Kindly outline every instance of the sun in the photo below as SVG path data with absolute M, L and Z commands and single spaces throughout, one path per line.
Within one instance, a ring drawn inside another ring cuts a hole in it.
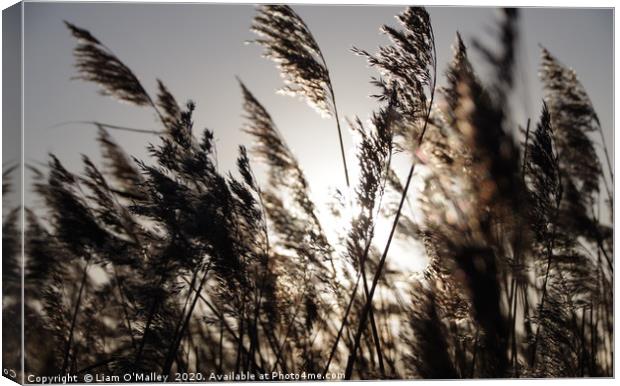
M 361 209 L 357 201 L 354 189 L 343 186 L 332 186 L 325 180 L 312 181 L 311 197 L 317 204 L 318 216 L 326 236 L 335 249 L 334 257 L 338 259 L 342 256 L 346 256 L 346 240 L 350 232 L 352 220 L 359 215 Z M 410 237 L 403 239 L 397 230 L 393 238 L 387 259 L 388 266 L 400 273 L 399 277 L 406 281 L 413 276 L 419 276 L 426 268 L 429 261 L 421 242 Z M 379 212 L 375 211 L 376 218 L 372 246 L 378 251 L 383 252 L 393 225 L 394 217 L 393 211 L 387 216 L 384 209 L 389 205 L 393 206 L 397 204 L 394 192 L 389 192 L 387 190 L 381 202 L 382 208 Z M 422 216 L 419 209 L 415 204 L 420 193 L 415 187 L 422 186 L 423 177 L 415 175 L 400 221 L 420 221 Z M 351 182 L 354 183 L 358 180 L 358 171 L 356 167 L 351 167 Z M 349 165 L 356 165 L 351 161 Z

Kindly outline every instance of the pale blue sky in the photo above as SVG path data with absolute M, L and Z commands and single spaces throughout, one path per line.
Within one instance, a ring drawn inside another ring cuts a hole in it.
M 256 9 L 251 5 L 67 3 L 33 3 L 25 3 L 25 162 L 47 162 L 47 153 L 54 153 L 72 170 L 81 169 L 80 154 L 87 154 L 97 160 L 96 129 L 86 125 L 56 125 L 63 122 L 93 120 L 124 126 L 159 129 L 152 110 L 120 103 L 113 99 L 98 95 L 96 85 L 70 79 L 74 74 L 72 51 L 75 42 L 61 21 L 66 20 L 89 30 L 116 53 L 138 76 L 149 92 L 156 93 L 156 78 L 162 79 L 179 101 L 194 100 L 197 104 L 195 119 L 197 131 L 207 126 L 215 132 L 221 169 L 233 167 L 239 144 L 252 145 L 249 136 L 241 132 L 241 94 L 234 76 L 239 76 L 270 112 L 307 174 L 316 195 L 323 196 L 327 186 L 343 185 L 337 137 L 333 121 L 322 119 L 301 101 L 273 93 L 282 83 L 273 62 L 260 58 L 261 48 L 243 42 L 254 37 L 249 28 Z M 561 9 L 529 8 L 522 10 L 523 53 L 521 61 L 525 70 L 521 83 L 529 90 L 529 113 L 535 122 L 541 107 L 542 92 L 537 79 L 540 42 L 563 62 L 576 70 L 600 116 L 610 151 L 613 146 L 613 13 L 611 9 Z M 395 24 L 394 16 L 402 10 L 401 6 L 325 6 L 297 5 L 293 8 L 304 18 L 322 49 L 330 69 L 341 116 L 366 118 L 376 106 L 368 96 L 373 90 L 368 81 L 375 72 L 361 59 L 348 50 L 354 45 L 372 52 L 387 39 L 378 32 L 380 24 Z M 430 7 L 430 12 L 437 41 L 437 50 L 442 72 L 451 56 L 451 45 L 458 29 L 468 45 L 473 36 L 486 37 L 497 15 L 495 8 Z M 157 139 L 153 136 L 120 132 L 112 132 L 127 152 L 140 158 L 146 158 L 145 145 Z M 350 135 L 344 134 L 350 164 L 355 163 Z M 519 121 L 526 122 L 525 113 Z

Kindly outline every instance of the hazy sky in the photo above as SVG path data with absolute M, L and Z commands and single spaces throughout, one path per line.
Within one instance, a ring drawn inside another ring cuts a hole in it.
M 132 127 L 159 129 L 153 112 L 147 108 L 135 107 L 98 94 L 96 85 L 70 79 L 74 74 L 72 51 L 75 42 L 61 21 L 66 20 L 90 31 L 134 71 L 148 91 L 155 95 L 157 78 L 161 79 L 181 102 L 191 99 L 198 103 L 195 117 L 196 131 L 208 127 L 216 134 L 220 168 L 227 169 L 233 165 L 239 144 L 251 145 L 250 137 L 239 130 L 242 125 L 241 94 L 234 76 L 239 76 L 271 113 L 277 125 L 298 158 L 317 196 L 324 196 L 327 186 L 343 184 L 336 130 L 332 120 L 323 119 L 301 101 L 273 93 L 282 83 L 273 62 L 261 58 L 261 47 L 243 44 L 254 37 L 249 28 L 256 9 L 251 5 L 67 3 L 25 3 L 25 162 L 46 162 L 48 153 L 54 153 L 72 170 L 81 169 L 80 156 L 85 153 L 97 160 L 96 129 L 84 124 L 60 124 L 73 121 L 96 121 Z M 526 112 L 536 121 L 540 110 L 542 94 L 537 79 L 540 43 L 577 72 L 599 113 L 608 145 L 612 150 L 613 114 L 613 14 L 611 9 L 557 9 L 531 8 L 522 10 L 523 54 L 520 59 L 524 72 L 521 83 L 530 95 L 524 105 L 529 107 L 520 119 L 524 124 Z M 373 90 L 368 81 L 375 72 L 349 50 L 354 45 L 372 52 L 387 39 L 377 31 L 382 23 L 395 24 L 394 16 L 403 9 L 399 6 L 305 6 L 295 5 L 295 9 L 306 22 L 322 49 L 331 73 L 341 118 L 358 115 L 364 120 L 376 105 L 368 96 Z M 437 41 L 438 57 L 442 74 L 451 56 L 451 45 L 458 29 L 468 44 L 473 36 L 487 37 L 497 15 L 495 8 L 433 7 L 429 9 Z M 145 145 L 156 140 L 152 135 L 112 132 L 128 153 L 142 159 L 146 157 Z M 344 139 L 350 165 L 355 163 L 351 138 L 347 132 Z

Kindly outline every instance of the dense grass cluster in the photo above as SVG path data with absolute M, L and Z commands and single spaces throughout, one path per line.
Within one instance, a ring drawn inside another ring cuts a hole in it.
M 510 110 L 518 54 L 518 10 L 503 9 L 495 49 L 477 41 L 471 45 L 485 60 L 490 80 L 483 82 L 475 72 L 458 33 L 444 88 L 439 88 L 433 27 L 426 9 L 410 7 L 397 16 L 398 27 L 382 26 L 390 42 L 374 53 L 354 48 L 376 71 L 377 107 L 367 124 L 357 117 L 348 122 L 355 135 L 359 178 L 352 180 L 346 163 L 336 100 L 325 58 L 306 23 L 288 6 L 261 6 L 252 26 L 266 57 L 276 62 L 285 82 L 284 92 L 299 97 L 336 123 L 350 197 L 344 192 L 329 214 L 349 224 L 336 246 L 330 242 L 304 172 L 270 114 L 246 86 L 240 82 L 246 123 L 243 129 L 255 139 L 250 152 L 240 146 L 236 173 L 218 170 L 213 131 L 196 132 L 193 103 L 179 104 L 161 81 L 156 95 L 150 95 L 135 74 L 115 54 L 88 31 L 66 23 L 77 44 L 75 54 L 78 77 L 99 85 L 104 94 L 155 111 L 162 129 L 157 142 L 148 146 L 150 160 L 134 160 L 114 141 L 108 125 L 98 124 L 103 163 L 97 166 L 85 155 L 83 173 L 71 173 L 52 155 L 47 171 L 38 173 L 35 189 L 44 201 L 45 213 L 27 211 L 25 229 L 25 371 L 37 375 L 144 372 L 171 374 L 178 372 L 323 373 L 343 372 L 347 379 L 612 376 L 613 372 L 613 247 L 611 219 L 601 219 L 601 207 L 612 213 L 613 171 L 608 159 L 603 167 L 591 136 L 603 131 L 588 97 L 576 74 L 543 49 L 540 76 L 546 94 L 537 123 L 517 125 Z M 13 279 L 19 275 L 19 239 L 17 211 L 11 211 L 3 222 L 4 318 L 9 318 L 20 306 Z M 430 263 L 420 277 L 406 279 L 393 263 L 407 250 L 389 250 L 396 236 L 404 243 L 422 243 Z M 397 150 L 411 156 L 407 173 L 395 169 L 391 157 Z M 376 242 L 378 219 L 387 219 L 392 224 L 386 244 Z M 269 167 L 265 181 L 258 180 L 252 169 L 251 157 Z M 19 347 L 19 334 L 4 334 L 5 347 Z M 423 186 L 412 186 L 413 175 L 423 176 Z M 405 280 L 408 288 L 404 291 L 394 283 Z

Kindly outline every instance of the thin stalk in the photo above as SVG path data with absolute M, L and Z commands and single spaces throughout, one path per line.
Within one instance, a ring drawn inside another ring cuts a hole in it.
M 263 229 L 265 240 L 265 247 L 264 252 L 265 256 L 264 269 L 261 279 L 262 286 L 260 285 L 258 297 L 255 306 L 255 310 L 253 324 L 253 330 L 251 337 L 250 355 L 254 361 L 255 356 L 255 350 L 258 350 L 260 357 L 260 341 L 258 335 L 258 326 L 260 315 L 260 309 L 265 286 L 265 278 L 269 269 L 270 245 L 267 224 L 267 216 L 265 206 L 260 188 L 257 185 L 256 190 L 260 205 L 263 219 Z M 252 169 L 250 168 L 249 169 L 253 179 L 257 181 Z M 248 363 L 249 368 L 252 368 L 252 363 Z
M 134 128 L 123 126 L 108 124 L 96 121 L 70 121 L 66 122 L 62 122 L 52 126 L 53 128 L 70 124 L 86 124 L 93 125 L 97 127 L 130 132 L 145 134 L 149 134 L 158 135 L 163 134 L 163 132 L 154 130 L 142 129 Z
M 328 370 L 340 340 L 354 301 L 356 296 L 360 278 L 360 273 L 363 273 L 365 285 L 365 293 L 367 300 L 369 295 L 369 291 L 366 283 L 366 279 L 364 267 L 365 261 L 368 255 L 375 229 L 376 221 L 373 221 L 369 236 L 366 242 L 364 253 L 360 261 L 360 271 L 358 274 L 351 298 L 345 312 L 341 325 L 337 334 L 336 339 L 332 347 L 328 361 L 323 372 L 323 378 Z M 375 217 L 378 217 L 381 209 L 385 188 L 391 168 L 392 153 L 391 148 L 389 154 L 385 170 L 385 174 L 381 188 L 377 209 Z M 377 345 L 377 352 L 381 353 L 380 345 Z M 379 361 L 382 362 L 382 357 Z M 389 124 L 391 125 L 391 119 Z M 374 321 L 374 316 L 372 320 Z
M 530 132 L 530 118 L 528 118 L 526 128 L 525 140 L 524 145 L 524 150 L 522 166 L 522 176 L 524 183 L 525 181 L 525 176 L 527 161 L 528 152 L 527 154 L 527 152 Z
M 80 309 L 83 293 L 87 278 L 87 272 L 90 264 L 91 263 L 87 261 L 82 273 L 82 277 L 74 310 L 71 325 L 69 331 L 69 336 L 65 348 L 65 353 L 61 372 L 62 374 L 66 373 L 72 344 L 73 344 L 74 334 L 75 327 L 77 322 L 77 317 Z
M 278 345 L 277 340 L 270 328 L 268 327 L 264 321 L 261 321 L 261 324 L 267 338 L 268 344 L 269 342 L 269 347 L 274 355 L 278 355 Z M 280 362 L 280 366 L 281 370 L 285 373 L 288 373 L 286 363 Z
M 562 198 L 562 191 L 560 191 L 556 206 L 555 218 L 553 222 L 551 239 L 547 246 L 547 264 L 546 271 L 543 283 L 541 299 L 538 309 L 540 315 L 542 312 L 547 293 L 547 285 L 549 277 L 552 260 L 557 228 L 557 219 L 559 215 L 560 205 Z M 530 363 L 532 368 L 534 368 L 536 360 L 536 353 L 540 330 L 540 323 L 538 323 L 533 343 Z M 561 180 L 559 185 L 561 186 Z
M 173 342 L 173 344 L 168 353 L 163 369 L 162 374 L 169 374 L 177 352 L 182 339 L 187 329 L 199 297 L 196 294 L 189 309 L 186 314 L 185 319 L 178 333 Z M 206 268 L 204 273 L 201 279 L 198 289 L 196 291 L 198 295 L 202 290 L 206 281 L 207 276 L 210 270 L 210 263 Z
M 348 189 L 350 189 L 350 183 L 346 161 L 346 157 L 343 143 L 342 134 L 334 92 L 330 82 L 329 88 L 331 97 L 334 107 L 334 115 L 337 125 L 341 154 L 343 162 L 346 184 Z M 382 352 L 380 345 L 380 341 L 377 330 L 374 314 L 371 309 L 371 322 L 373 338 L 380 368 L 380 372 L 383 378 L 385 375 L 385 370 Z M 360 263 L 366 298 L 369 294 L 366 273 L 364 267 L 364 261 Z M 326 66 L 324 59 L 321 57 L 325 66 Z
M 345 379 L 349 380 L 351 375 L 359 346 L 361 337 L 368 318 L 375 290 L 383 270 L 389 248 L 395 232 L 409 186 L 413 176 L 415 162 L 410 169 L 409 173 L 399 205 L 392 228 L 389 235 L 386 247 L 377 267 L 367 300 L 362 311 L 360 320 L 354 340 L 354 347 L 349 357 L 345 373 Z
M 613 274 L 614 271 L 612 258 L 609 256 L 603 244 L 602 236 L 598 228 L 595 228 L 595 233 L 597 246 L 599 251 L 602 253 L 605 258 L 606 262 L 611 274 Z
M 359 273 L 353 290 L 353 295 L 352 295 L 345 311 L 345 316 L 342 321 L 336 337 L 336 340 L 332 346 L 328 360 L 324 370 L 322 374 L 323 378 L 328 371 L 332 360 L 334 356 L 336 351 L 345 326 L 355 298 L 359 284 L 361 276 Z
M 292 330 L 295 320 L 301 307 L 301 303 L 306 293 L 306 288 L 305 287 L 299 300 L 295 306 L 295 310 L 287 328 L 285 335 L 282 340 L 282 342 L 279 348 L 276 356 L 276 360 L 272 369 L 271 372 L 274 372 L 280 360 L 289 335 Z
M 383 321 L 383 328 L 386 333 L 387 337 L 387 342 L 393 347 L 395 347 L 394 337 L 390 328 L 388 324 L 388 318 L 384 316 Z M 393 365 L 394 360 L 393 359 L 393 351 L 389 350 L 385 357 L 388 364 L 391 364 L 391 372 L 393 376 L 396 371 Z M 381 295 L 381 309 L 383 313 L 387 315 L 388 313 L 387 307 L 385 299 L 385 295 Z
M 77 375 L 88 372 L 99 367 L 104 366 L 117 360 L 122 359 L 119 357 L 113 357 L 100 361 L 88 366 L 76 371 L 74 375 Z
M 510 323 L 512 326 L 511 331 L 512 339 L 511 360 L 515 377 L 518 377 L 518 364 L 517 359 L 518 355 L 517 350 L 517 339 L 516 320 L 518 301 L 518 292 L 520 285 L 517 281 L 516 274 L 514 271 L 511 279 L 510 312 Z M 525 179 L 528 153 L 527 153 L 529 141 L 531 118 L 527 119 L 525 138 L 523 149 L 523 157 L 521 174 L 522 182 L 525 187 Z M 521 254 L 519 249 L 519 253 L 515 253 L 515 263 L 518 268 L 521 261 Z M 519 227 L 523 226 L 523 217 L 519 216 Z M 519 234 L 519 244 L 521 240 L 521 234 Z
M 347 188 L 350 189 L 350 183 L 348 170 L 342 135 L 342 133 L 334 91 L 330 76 L 328 70 L 327 71 L 328 87 L 330 94 L 333 106 L 333 111 L 336 122 L 343 165 L 343 166 Z M 328 69 L 326 61 L 320 49 L 318 53 L 325 69 Z
M 132 342 L 132 346 L 135 351 L 137 348 L 135 339 L 133 335 L 133 330 L 131 322 L 127 309 L 126 303 L 118 273 L 117 267 L 114 265 L 114 274 L 118 289 L 121 302 L 121 305 L 127 326 L 130 337 Z
M 173 334 L 173 338 L 168 349 L 166 356 L 164 367 L 165 368 L 167 362 L 169 357 L 172 353 L 174 344 L 176 344 L 177 338 L 180 334 L 185 318 L 182 316 L 184 316 L 193 295 L 193 291 L 188 291 L 187 295 L 185 298 L 184 304 L 181 312 L 181 316 L 179 321 L 176 326 Z M 199 269 L 193 272 L 190 286 L 193 288 L 194 284 L 201 269 Z
M 247 356 L 247 351 L 241 342 L 241 340 L 233 329 L 226 321 L 223 316 L 212 303 L 200 293 L 196 292 L 198 293 L 198 297 L 215 315 L 222 323 L 224 327 L 228 332 L 236 343 L 240 344 L 243 351 Z M 257 363 L 253 362 L 253 366 L 259 371 L 264 372 L 263 367 L 258 365 Z M 186 277 L 182 279 L 189 285 L 189 281 Z M 190 287 L 192 291 L 196 291 L 196 288 Z
M 253 323 L 248 323 L 248 334 L 250 341 L 249 353 L 246 359 L 245 365 L 248 371 L 252 372 L 252 366 L 250 360 L 251 358 L 255 358 L 255 355 L 257 351 L 260 353 L 260 349 L 258 335 L 258 325 L 259 313 L 260 297 L 255 305 L 255 310 L 253 318 Z
M 597 342 L 598 317 L 596 314 L 596 322 L 594 321 L 595 317 L 594 312 L 594 306 L 591 300 L 590 305 L 590 315 L 589 319 L 590 321 L 589 325 L 590 333 L 590 355 L 589 372 L 589 376 L 597 376 L 594 374 L 596 366 Z
M 376 352 L 380 370 L 380 374 L 382 378 L 385 378 L 385 370 L 382 351 L 381 348 L 381 344 L 375 319 L 373 307 L 371 305 L 369 319 L 370 317 L 371 330 L 374 346 Z M 362 278 L 366 300 L 369 296 L 369 291 L 365 269 L 365 263 L 366 262 L 362 263 L 360 268 L 362 273 Z M 368 351 L 371 352 L 371 350 Z
M 235 366 L 235 373 L 239 373 L 240 368 L 241 364 L 241 357 L 242 351 L 245 351 L 243 343 L 245 332 L 244 328 L 245 316 L 245 304 L 242 305 L 241 313 L 239 317 L 239 327 L 238 325 L 239 333 L 239 338 L 237 348 L 237 352 Z
M 516 279 L 513 278 L 514 291 L 511 308 L 511 314 L 512 334 L 512 348 L 511 353 L 512 357 L 511 359 L 513 367 L 514 375 L 516 377 L 518 377 L 517 354 L 517 340 L 516 319 L 518 298 L 517 287 Z
M 584 378 L 585 370 L 585 363 L 587 355 L 585 340 L 586 328 L 587 320 L 585 306 L 582 310 L 582 317 L 581 315 L 582 322 L 580 334 L 580 343 L 581 353 L 579 362 L 580 372 L 580 376 Z
M 383 355 L 381 347 L 381 343 L 376 324 L 374 313 L 371 306 L 370 315 L 371 329 L 379 364 L 381 377 L 385 379 L 385 369 Z M 369 290 L 365 268 L 366 261 L 375 231 L 376 221 L 373 221 L 369 236 L 366 242 L 364 253 L 360 260 L 360 271 L 362 275 L 365 296 L 367 301 L 370 295 Z M 391 169 L 391 164 L 392 154 L 390 150 L 387 162 L 385 177 L 382 186 L 375 218 L 379 216 L 380 211 L 386 184 L 389 173 Z M 344 317 L 346 319 L 350 310 L 350 304 Z M 326 367 L 326 372 L 329 365 L 329 361 Z M 354 296 L 350 299 L 353 300 Z M 391 126 L 391 120 L 389 124 Z M 356 284 L 356 290 L 357 288 L 357 282 Z M 337 346 L 338 339 L 336 343 Z
M 614 183 L 614 176 L 613 169 L 607 147 L 606 143 L 600 123 L 597 117 L 596 122 L 597 120 L 597 131 L 598 131 L 601 138 L 601 141 L 606 161 L 608 169 L 608 173 L 609 173 L 612 184 Z
M 350 183 L 348 169 L 346 161 L 346 157 L 344 147 L 340 122 L 336 106 L 336 102 L 332 86 L 330 85 L 330 92 L 334 107 L 334 117 L 336 121 L 339 140 L 341 155 L 342 158 L 345 177 L 347 188 L 351 189 L 350 188 Z
M 146 339 L 150 330 L 151 325 L 158 305 L 158 300 L 154 299 L 149 310 L 149 315 L 146 322 L 144 331 L 134 362 L 134 366 L 136 367 L 139 365 L 146 342 Z
M 160 299 L 154 298 L 149 309 L 148 315 L 141 341 L 134 362 L 134 366 L 138 367 L 139 364 L 142 357 L 142 355 L 150 329 L 152 323 L 156 312 L 159 305 Z M 165 277 L 162 273 L 160 279 L 158 286 L 159 288 L 163 284 Z
M 224 322 L 222 318 L 220 321 L 220 333 L 218 347 L 218 359 L 219 357 L 218 364 L 218 372 L 221 372 L 223 368 L 223 344 L 224 326 Z
M 400 218 L 403 206 L 407 196 L 408 191 L 415 168 L 416 163 L 415 159 L 410 168 L 409 172 L 398 207 L 384 251 L 377 267 L 366 303 L 363 309 L 359 325 L 355 337 L 353 349 L 349 357 L 345 374 L 345 379 L 349 380 L 351 375 L 359 346 L 362 333 L 367 320 L 372 303 L 372 299 L 384 267 L 388 252 Z M 418 138 L 417 145 L 418 149 L 422 142 L 427 129 L 434 99 L 436 83 L 436 59 L 433 62 L 434 69 L 433 74 L 433 81 L 430 100 L 422 131 Z M 436 58 L 435 45 L 433 44 L 434 57 Z
M 518 288 L 521 295 L 521 301 L 523 305 L 523 327 L 525 335 L 525 340 L 530 341 L 532 334 L 532 328 L 529 314 L 530 310 L 530 305 L 528 297 L 528 291 L 527 284 L 523 282 L 518 282 Z

